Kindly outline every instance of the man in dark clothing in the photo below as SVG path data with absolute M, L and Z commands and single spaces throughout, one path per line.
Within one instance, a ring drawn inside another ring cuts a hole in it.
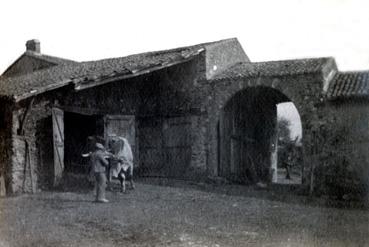
M 105 149 L 103 145 L 99 143 L 96 143 L 95 149 L 96 149 L 90 156 L 92 169 L 94 173 L 96 182 L 96 202 L 101 202 L 105 203 L 109 201 L 105 198 L 106 178 L 106 168 L 108 167 L 109 163 L 107 159 L 105 158 L 106 154 L 107 153 L 103 150 Z
M 293 164 L 292 155 L 293 154 L 288 154 L 287 156 L 287 160 L 284 161 L 284 166 L 286 170 L 286 176 L 285 178 L 289 180 L 291 180 L 291 169 Z

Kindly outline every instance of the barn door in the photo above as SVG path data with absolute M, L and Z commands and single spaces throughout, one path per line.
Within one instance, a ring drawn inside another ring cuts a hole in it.
M 61 110 L 57 108 L 53 108 L 52 111 L 52 116 L 53 134 L 53 138 L 54 160 L 54 172 L 53 177 L 54 175 L 53 182 L 54 186 L 57 186 L 59 184 L 63 174 L 64 168 L 64 112 Z
M 139 147 L 140 159 L 139 158 L 140 166 L 140 173 L 144 176 L 163 176 L 165 171 L 163 168 L 165 167 L 165 161 L 163 161 L 162 147 L 163 143 L 162 132 L 162 123 L 161 119 L 155 118 L 141 118 L 139 122 L 139 138 L 140 143 Z
M 186 170 L 189 166 L 191 161 L 191 118 L 187 117 L 175 117 L 173 118 L 169 118 L 164 120 L 163 129 L 163 133 L 164 143 L 163 147 L 164 161 L 167 167 L 166 172 L 168 177 L 172 177 L 177 178 L 183 177 Z
M 137 146 L 136 133 L 135 116 L 131 115 L 107 115 L 104 119 L 104 137 L 107 142 L 109 136 L 120 136 L 126 138 L 131 146 L 134 158 L 134 163 L 137 164 L 138 158 L 138 151 Z

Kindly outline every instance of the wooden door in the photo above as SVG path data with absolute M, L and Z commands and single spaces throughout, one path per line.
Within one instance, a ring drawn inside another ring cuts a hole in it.
M 219 121 L 219 146 L 220 144 L 219 153 L 220 156 L 219 161 L 219 176 L 224 177 L 232 181 L 243 183 L 247 181 L 247 170 L 250 162 L 249 161 L 250 151 L 253 144 L 249 135 L 250 130 L 247 125 L 249 117 L 240 99 L 238 98 L 231 100 L 221 113 Z
M 163 127 L 163 136 L 164 140 L 163 145 L 163 150 L 164 160 L 166 167 L 166 172 L 168 177 L 177 178 L 183 177 L 186 170 L 189 166 L 191 161 L 191 117 L 172 117 L 164 120 Z
M 53 185 L 56 186 L 59 184 L 63 174 L 64 170 L 64 112 L 61 110 L 57 108 L 53 108 L 52 111 L 52 116 L 53 134 L 53 138 L 54 160 L 54 172 Z
M 109 136 L 118 136 L 126 138 L 131 146 L 134 158 L 134 164 L 138 164 L 138 152 L 136 135 L 136 131 L 135 116 L 131 115 L 108 115 L 104 117 L 104 135 L 105 141 L 107 141 Z
M 140 167 L 140 171 L 141 175 L 146 176 L 164 176 L 166 175 L 164 167 L 165 167 L 165 162 L 163 158 L 162 149 L 163 144 L 162 131 L 162 123 L 161 119 L 155 118 L 141 118 L 139 121 L 139 139 Z

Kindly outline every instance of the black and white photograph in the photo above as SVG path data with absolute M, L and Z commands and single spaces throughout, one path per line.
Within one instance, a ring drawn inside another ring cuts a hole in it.
M 2 0 L 0 4 L 0 247 L 227 247 L 344 247 L 369 246 L 369 0 L 260 0 L 256 1 L 218 0 L 157 1 L 79 0 L 50 1 Z

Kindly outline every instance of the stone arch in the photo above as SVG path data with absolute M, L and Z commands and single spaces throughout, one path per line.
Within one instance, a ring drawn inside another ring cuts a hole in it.
M 209 108 L 210 118 L 209 125 L 210 129 L 209 138 L 210 144 L 208 164 L 209 173 L 216 176 L 220 176 L 219 163 L 220 165 L 219 149 L 221 148 L 218 142 L 219 121 L 223 111 L 229 101 L 238 94 L 246 90 L 254 88 L 266 88 L 272 90 L 278 94 L 293 102 L 299 113 L 304 137 L 302 142 L 303 146 L 304 165 L 303 184 L 307 182 L 306 178 L 310 170 L 309 160 L 311 155 L 310 144 L 314 141 L 314 137 L 312 133 L 313 126 L 318 120 L 317 106 L 322 100 L 321 81 L 314 76 L 304 75 L 302 76 L 292 76 L 281 79 L 268 77 L 230 79 L 219 81 L 214 85 L 212 102 Z
M 301 90 L 301 85 L 295 88 L 296 84 L 285 82 L 278 78 L 270 79 L 272 78 L 259 78 L 257 79 L 242 79 L 232 82 L 229 89 L 225 90 L 223 95 L 216 100 L 218 100 L 217 104 L 219 109 L 224 108 L 228 101 L 234 96 L 238 93 L 249 88 L 258 87 L 264 87 L 273 89 L 284 95 L 294 103 L 296 107 L 299 112 L 305 112 L 306 105 L 304 103 L 306 96 Z M 216 116 L 219 117 L 219 111 Z M 316 101 L 313 98 L 312 101 Z M 317 85 L 313 85 L 316 86 L 321 87 Z

